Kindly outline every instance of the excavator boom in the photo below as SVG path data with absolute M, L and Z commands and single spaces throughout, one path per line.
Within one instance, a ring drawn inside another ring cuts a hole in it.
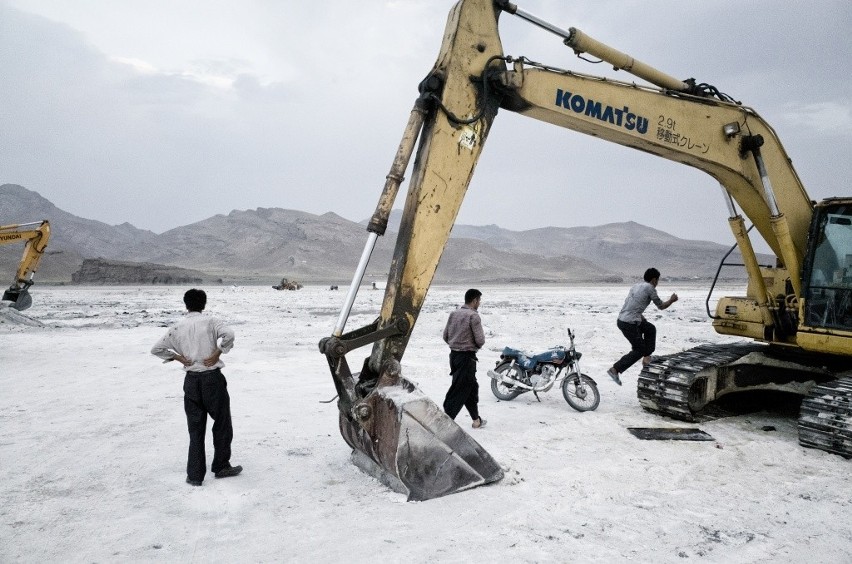
M 479 89 L 488 89 L 485 81 L 471 88 L 471 71 L 483 78 L 486 68 L 502 69 L 502 50 L 496 27 L 498 9 L 489 2 L 458 2 L 450 13 L 443 43 L 436 65 L 420 86 L 420 92 L 369 229 L 371 233 L 340 318 L 332 336 L 320 342 L 320 350 L 326 354 L 339 395 L 341 433 L 355 452 L 355 462 L 415 500 L 429 499 L 499 480 L 504 473 L 496 461 L 427 397 L 401 375 L 400 362 L 417 319 L 499 103 L 495 96 L 483 105 Z M 382 234 L 417 138 L 419 143 L 379 320 L 372 325 L 347 334 L 342 331 L 376 237 Z M 351 374 L 344 355 L 352 349 L 371 343 L 374 349 L 359 373 Z M 442 100 L 452 101 L 452 108 L 444 107 Z M 463 45 L 479 46 L 473 49 L 461 49 Z
M 50 226 L 48 220 L 44 221 L 0 226 L 0 245 L 17 243 L 23 241 L 25 245 L 22 257 L 13 282 L 8 289 L 4 291 L 2 300 L 11 302 L 10 307 L 22 311 L 29 308 L 33 302 L 28 290 L 33 283 L 32 278 L 37 269 L 50 237 Z

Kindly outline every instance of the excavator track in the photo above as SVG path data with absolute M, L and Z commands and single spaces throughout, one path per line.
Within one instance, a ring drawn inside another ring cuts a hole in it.
M 815 448 L 848 457 L 852 457 L 852 377 L 844 377 L 815 386 L 807 397 L 802 401 L 798 425 L 800 445 Z
M 714 374 L 718 377 L 724 369 L 739 359 L 753 352 L 766 352 L 767 346 L 759 344 L 746 343 L 742 344 L 707 344 L 676 354 L 654 358 L 640 373 L 637 386 L 637 396 L 642 407 L 650 411 L 685 421 L 694 422 L 702 421 L 719 416 L 718 409 L 711 404 L 705 409 L 705 396 L 714 397 L 713 393 L 705 394 L 708 377 Z M 798 424 L 800 445 L 818 449 L 852 458 L 852 377 L 847 376 L 813 385 L 801 405 Z
M 638 379 L 637 394 L 640 404 L 645 409 L 685 421 L 696 422 L 701 412 L 693 410 L 699 392 L 698 388 L 706 378 L 707 372 L 729 364 L 750 353 L 765 350 L 765 345 L 749 343 L 745 344 L 706 344 L 673 355 L 654 357 L 651 363 L 643 367 Z

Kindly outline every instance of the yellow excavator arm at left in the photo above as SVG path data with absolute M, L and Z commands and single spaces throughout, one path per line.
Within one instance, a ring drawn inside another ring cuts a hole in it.
M 12 284 L 3 294 L 3 300 L 12 302 L 11 307 L 21 311 L 31 307 L 32 300 L 27 289 L 34 283 L 32 279 L 35 272 L 43 255 L 50 237 L 50 226 L 48 220 L 44 221 L 0 226 L 0 245 L 11 244 L 23 241 L 25 245 L 24 252 Z

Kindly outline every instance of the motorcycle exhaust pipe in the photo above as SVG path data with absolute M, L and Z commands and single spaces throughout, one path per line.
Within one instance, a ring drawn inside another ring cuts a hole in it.
M 517 380 L 512 379 L 504 376 L 500 374 L 493 370 L 488 370 L 487 375 L 491 378 L 499 382 L 516 387 L 525 389 L 533 391 L 537 389 L 532 386 L 523 383 Z

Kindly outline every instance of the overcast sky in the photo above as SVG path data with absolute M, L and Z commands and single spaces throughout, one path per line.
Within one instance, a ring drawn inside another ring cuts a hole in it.
M 372 215 L 421 81 L 435 62 L 452 0 L 259 0 L 238 2 L 213 0 L 0 0 L 0 183 L 20 184 L 76 215 L 116 225 L 125 222 L 158 232 L 236 210 L 277 207 L 320 213 L 331 211 L 356 222 Z M 852 60 L 852 2 L 841 0 L 803 2 L 790 0 L 617 1 L 518 0 L 519 7 L 564 29 L 572 26 L 673 76 L 707 82 L 755 109 L 776 129 L 813 199 L 850 194 L 852 173 L 852 80 L 848 66 Z M 731 243 L 726 210 L 717 182 L 697 170 L 503 111 L 499 112 L 457 221 L 477 225 L 494 224 L 516 230 L 548 226 L 598 225 L 632 220 L 686 238 Z M 505 53 L 591 74 L 634 80 L 631 75 L 581 61 L 555 37 L 505 13 L 500 22 Z

